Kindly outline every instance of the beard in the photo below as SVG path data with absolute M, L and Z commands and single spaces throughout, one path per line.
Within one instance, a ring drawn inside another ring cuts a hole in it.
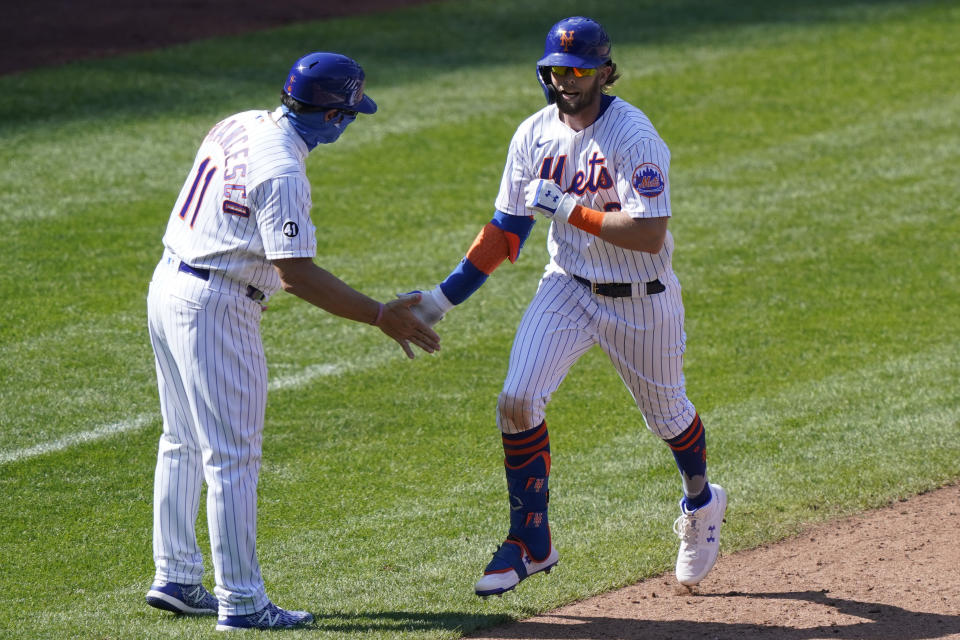
M 569 115 L 575 115 L 581 112 L 595 103 L 600 92 L 600 88 L 598 78 L 595 78 L 594 82 L 585 89 L 578 95 L 569 99 L 564 97 L 560 91 L 555 88 L 557 97 L 557 107 L 560 112 Z

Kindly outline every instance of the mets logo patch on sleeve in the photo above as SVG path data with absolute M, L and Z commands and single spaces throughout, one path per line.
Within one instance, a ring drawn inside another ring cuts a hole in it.
M 640 165 L 634 170 L 632 178 L 632 184 L 634 188 L 640 195 L 648 198 L 652 198 L 660 195 L 665 190 L 665 181 L 661 170 L 655 165 L 651 163 L 645 163 Z

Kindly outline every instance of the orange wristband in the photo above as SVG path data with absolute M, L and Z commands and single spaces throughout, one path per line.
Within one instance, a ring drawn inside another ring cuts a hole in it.
M 572 225 L 593 235 L 599 236 L 602 228 L 602 222 L 605 216 L 605 212 L 600 211 L 584 207 L 581 205 L 576 205 L 568 216 L 567 222 Z

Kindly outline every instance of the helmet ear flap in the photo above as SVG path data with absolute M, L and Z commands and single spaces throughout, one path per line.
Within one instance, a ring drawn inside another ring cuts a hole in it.
M 537 65 L 537 78 L 543 90 L 548 104 L 552 104 L 557 102 L 557 92 L 551 81 L 549 67 L 541 66 Z

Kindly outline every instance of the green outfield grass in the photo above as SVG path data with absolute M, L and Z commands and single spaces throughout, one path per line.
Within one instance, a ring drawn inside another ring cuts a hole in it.
M 0 638 L 190 638 L 214 636 L 212 621 L 167 616 L 142 603 L 151 579 L 151 495 L 159 410 L 145 320 L 145 294 L 168 214 L 201 138 L 214 121 L 237 110 L 274 107 L 289 63 L 310 49 L 340 50 L 363 63 L 379 113 L 354 123 L 339 143 L 310 154 L 319 264 L 379 299 L 434 284 L 450 271 L 491 214 L 508 143 L 517 124 L 544 103 L 533 72 L 547 27 L 566 15 L 588 14 L 607 24 L 622 77 L 614 92 L 645 110 L 671 148 L 676 271 L 685 287 L 688 389 L 708 428 L 712 475 L 731 495 L 722 548 L 726 554 L 795 534 L 809 524 L 875 507 L 960 479 L 960 218 L 958 214 L 960 7 L 956 2 L 681 2 L 536 0 L 523 3 L 468 1 L 433 4 L 379 16 L 298 25 L 253 35 L 204 41 L 167 50 L 0 77 L 0 376 Z M 539 223 L 516 264 L 501 266 L 483 288 L 439 325 L 444 350 L 411 362 L 377 330 L 327 315 L 284 293 L 274 298 L 262 324 L 271 374 L 260 496 L 260 555 L 269 593 L 279 605 L 313 610 L 318 626 L 290 637 L 451 638 L 672 570 L 679 482 L 670 451 L 650 434 L 603 354 L 594 349 L 575 367 L 549 407 L 553 454 L 551 519 L 562 562 L 552 575 L 533 579 L 502 599 L 478 600 L 471 587 L 507 529 L 507 504 L 494 408 L 516 325 L 546 261 L 546 224 Z

